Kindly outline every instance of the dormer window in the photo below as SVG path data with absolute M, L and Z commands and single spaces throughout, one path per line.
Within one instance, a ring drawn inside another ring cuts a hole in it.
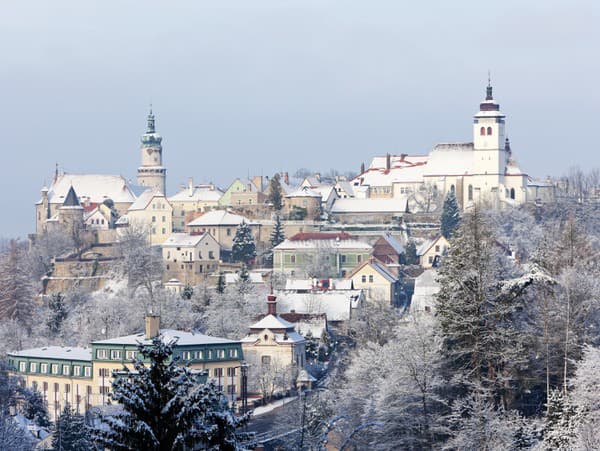
M 488 127 L 487 130 L 487 135 L 492 135 L 492 127 Z

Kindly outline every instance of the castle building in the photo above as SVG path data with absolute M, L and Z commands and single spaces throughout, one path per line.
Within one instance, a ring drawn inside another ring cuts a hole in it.
M 147 131 L 141 138 L 142 145 L 141 148 L 141 165 L 138 169 L 137 184 L 142 187 L 147 187 L 166 195 L 166 169 L 163 165 L 162 158 L 162 137 L 155 131 L 155 117 L 151 108 L 147 120 Z
M 369 168 L 361 172 L 352 182 L 355 191 L 359 186 L 367 190 L 367 198 L 386 198 L 416 196 L 420 197 L 444 195 L 453 190 L 463 209 L 467 209 L 476 203 L 483 202 L 494 208 L 500 208 L 505 205 L 517 205 L 528 201 L 531 196 L 527 185 L 532 181 L 518 166 L 512 152 L 505 130 L 505 116 L 494 99 L 492 86 L 488 82 L 485 99 L 481 103 L 473 121 L 473 141 L 461 143 L 443 143 L 436 145 L 428 155 L 412 155 L 402 154 L 398 156 L 388 155 L 374 158 Z

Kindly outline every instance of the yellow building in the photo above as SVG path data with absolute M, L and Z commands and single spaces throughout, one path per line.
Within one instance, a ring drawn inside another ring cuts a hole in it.
M 56 419 L 67 402 L 78 412 L 85 413 L 90 407 L 108 404 L 114 371 L 121 371 L 124 367 L 133 368 L 132 362 L 138 355 L 138 343 L 150 345 L 153 337 L 160 335 L 165 343 L 175 342 L 173 356 L 178 357 L 193 370 L 207 370 L 209 379 L 214 381 L 221 390 L 233 400 L 240 396 L 240 370 L 243 358 L 241 342 L 189 332 L 169 329 L 160 329 L 159 316 L 146 316 L 146 332 L 126 336 L 91 342 L 91 348 L 73 348 L 54 346 L 24 350 L 8 354 L 8 362 L 14 375 L 21 377 L 27 387 L 37 386 L 47 402 L 51 419 Z
M 440 259 L 447 251 L 449 247 L 449 244 L 446 238 L 440 235 L 435 238 L 422 244 L 417 250 L 417 255 L 419 259 L 420 266 L 427 269 L 434 267 L 437 267 Z
M 400 301 L 400 281 L 382 262 L 374 258 L 371 258 L 364 262 L 352 271 L 348 278 L 352 280 L 352 284 L 355 289 L 361 289 L 365 291 L 366 299 L 372 301 L 386 301 L 393 305 L 398 305 Z
M 117 227 L 138 227 L 148 232 L 148 239 L 151 244 L 161 244 L 172 234 L 172 218 L 173 208 L 163 193 L 149 189 L 143 192 L 129 208 L 126 216 L 121 217 L 116 223 Z
M 204 212 L 208 209 L 217 206 L 224 193 L 213 184 L 201 185 L 194 185 L 191 177 L 187 187 L 184 186 L 178 193 L 168 198 L 169 202 L 173 208 L 173 227 L 174 231 L 184 231 L 186 216 L 191 213 Z

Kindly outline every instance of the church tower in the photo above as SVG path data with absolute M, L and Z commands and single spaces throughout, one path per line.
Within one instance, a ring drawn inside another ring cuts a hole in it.
M 489 78 L 488 83 L 485 100 L 481 103 L 479 112 L 474 116 L 473 131 L 474 153 L 474 172 L 479 175 L 497 175 L 502 177 L 505 173 L 508 154 L 505 150 L 505 115 L 500 112 L 500 107 L 493 99 L 492 87 Z
M 162 138 L 155 130 L 155 119 L 151 107 L 147 120 L 147 129 L 145 134 L 141 138 L 141 165 L 138 169 L 138 174 L 137 181 L 138 185 L 151 188 L 158 191 L 163 194 L 166 194 L 166 169 L 162 164 Z

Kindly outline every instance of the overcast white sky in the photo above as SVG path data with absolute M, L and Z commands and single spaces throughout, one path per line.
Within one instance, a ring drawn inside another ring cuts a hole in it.
M 148 104 L 152 101 L 163 143 L 169 194 L 191 175 L 197 181 L 213 181 L 225 187 L 236 177 L 285 170 L 293 172 L 298 168 L 354 170 L 377 154 L 394 153 L 424 154 L 438 141 L 470 141 L 472 117 L 484 95 L 487 71 L 491 70 L 495 96 L 507 117 L 507 131 L 520 166 L 532 176 L 559 175 L 575 164 L 587 168 L 600 165 L 598 139 L 599 107 L 600 1 L 431 1 L 265 0 L 117 1 L 3 0 L 0 10 L 0 126 L 4 163 L 0 207 L 4 214 L 0 236 L 23 236 L 34 230 L 34 204 L 44 183 L 50 183 L 56 161 L 66 172 L 115 173 L 134 179 L 140 158 L 139 137 L 144 131 Z

